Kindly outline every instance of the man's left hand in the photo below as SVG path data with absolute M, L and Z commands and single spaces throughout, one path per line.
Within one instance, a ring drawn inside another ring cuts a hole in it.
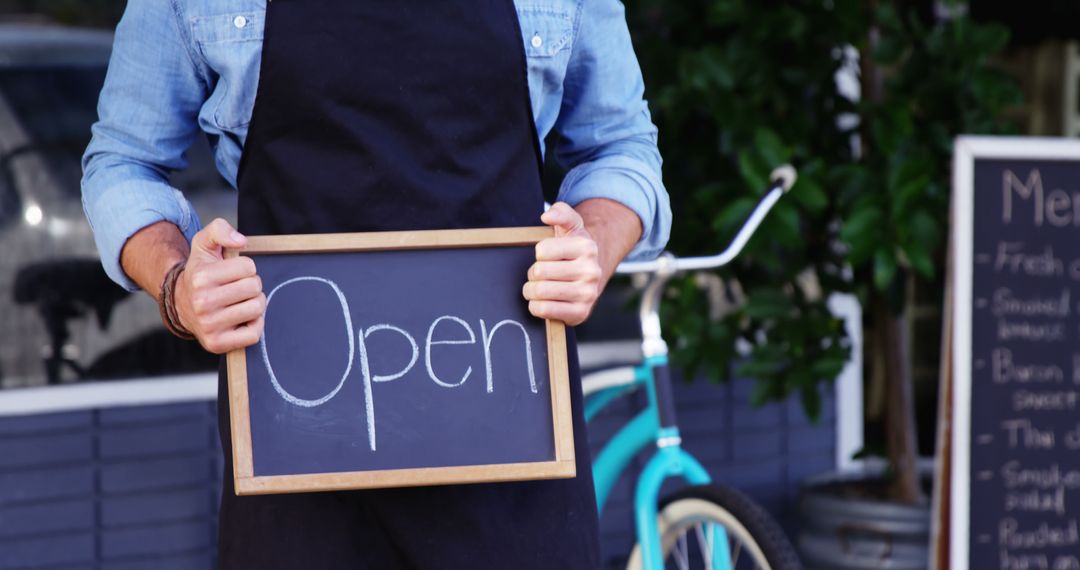
M 575 326 L 585 321 L 599 296 L 603 283 L 603 274 L 599 260 L 599 252 L 597 243 L 587 230 L 582 216 L 565 202 L 558 202 L 541 216 L 541 221 L 555 229 L 555 236 L 538 242 L 536 249 L 536 261 L 528 270 L 528 280 L 523 289 L 523 295 L 529 302 L 530 313 L 539 318 L 559 320 L 571 326 Z

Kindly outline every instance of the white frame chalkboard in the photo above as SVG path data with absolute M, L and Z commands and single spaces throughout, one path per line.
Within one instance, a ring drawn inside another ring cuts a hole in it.
M 555 457 L 553 461 L 309 474 L 256 476 L 254 470 L 247 382 L 246 349 L 234 350 L 227 355 L 228 389 L 231 418 L 235 491 L 239 495 L 327 491 L 357 489 L 563 478 L 576 476 L 565 327 L 561 321 L 546 320 L 546 334 Z M 528 246 L 553 235 L 551 227 L 508 228 L 331 234 L 250 236 L 244 249 L 226 251 L 226 257 L 248 254 L 252 255 L 432 249 Z
M 1035 159 L 1080 161 L 1080 140 L 1028 137 L 1000 137 L 960 136 L 954 143 L 952 223 L 951 245 L 953 258 L 952 347 L 951 364 L 953 394 L 951 421 L 951 480 L 949 486 L 949 570 L 967 570 L 969 557 L 970 469 L 972 379 L 971 375 L 972 345 L 971 333 L 972 313 L 974 226 L 973 214 L 974 164 L 977 159 Z

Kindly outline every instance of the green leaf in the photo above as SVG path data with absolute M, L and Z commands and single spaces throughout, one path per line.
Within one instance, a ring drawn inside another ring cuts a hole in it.
M 774 289 L 761 289 L 751 293 L 744 308 L 745 313 L 752 318 L 761 319 L 776 318 L 785 316 L 791 311 L 792 307 L 790 298 L 780 290 Z
M 909 243 L 903 250 L 906 257 L 912 268 L 917 272 L 927 278 L 933 278 L 935 273 L 935 269 L 933 261 L 929 253 L 923 244 L 917 243 Z
M 770 377 L 783 369 L 785 365 L 783 362 L 751 359 L 738 366 L 736 372 L 738 375 L 750 378 L 762 379 Z
M 828 197 L 821 185 L 816 180 L 806 177 L 800 176 L 797 181 L 796 185 L 792 188 L 791 195 L 811 213 L 818 213 L 825 209 L 828 205 Z
M 929 176 L 924 175 L 902 184 L 899 188 L 893 190 L 893 216 L 902 216 L 926 197 L 927 191 L 930 187 L 930 180 Z
M 867 444 L 852 455 L 852 459 L 883 458 L 887 457 L 887 451 L 884 445 L 877 443 Z
M 833 380 L 840 374 L 847 363 L 847 358 L 830 358 L 826 357 L 818 360 L 811 366 L 810 370 L 816 379 L 829 380 Z
M 910 152 L 900 153 L 889 157 L 889 171 L 887 175 L 887 189 L 891 192 L 895 192 L 913 181 L 928 178 L 927 172 L 927 159 L 921 152 L 904 149 Z
M 755 207 L 757 201 L 748 197 L 741 197 L 729 203 L 713 221 L 712 228 L 717 232 L 730 234 L 734 234 L 737 230 L 743 224 Z
M 990 55 L 998 53 L 1007 45 L 1010 35 L 1009 29 L 1003 25 L 992 23 L 986 24 L 970 25 L 968 31 L 971 44 L 975 51 L 979 55 Z
M 813 423 L 818 423 L 821 417 L 822 405 L 821 393 L 816 385 L 802 387 L 800 391 L 800 395 L 803 408 L 807 416 Z
M 774 168 L 789 161 L 790 153 L 788 149 L 783 143 L 780 138 L 773 130 L 763 127 L 758 127 L 754 133 L 754 143 L 757 151 L 764 161 L 770 168 Z
M 773 398 L 774 389 L 770 382 L 764 381 L 758 381 L 754 386 L 750 398 L 751 404 L 756 407 L 758 407 L 766 403 Z
M 762 192 L 767 188 L 768 182 L 769 168 L 761 164 L 759 160 L 755 158 L 755 153 L 744 152 L 739 153 L 738 161 L 739 171 L 744 181 L 750 189 L 756 192 Z
M 704 76 L 711 80 L 715 86 L 723 90 L 729 90 L 735 86 L 735 79 L 723 56 L 723 52 L 714 47 L 710 47 L 699 53 L 698 62 L 699 67 Z
M 868 240 L 863 240 L 850 243 L 846 256 L 847 263 L 853 266 L 858 267 L 869 261 L 877 250 L 878 245 L 876 241 Z
M 879 290 L 885 290 L 891 285 L 896 273 L 897 267 L 895 256 L 890 252 L 884 249 L 878 249 L 874 257 L 874 268 L 873 277 L 875 287 Z
M 855 211 L 844 223 L 840 231 L 840 238 L 849 244 L 853 244 L 865 240 L 873 240 L 878 233 L 879 227 L 884 218 L 881 210 L 873 205 L 867 205 Z
M 769 215 L 769 235 L 778 242 L 790 247 L 798 247 L 802 242 L 798 211 L 789 204 L 778 204 Z
M 912 213 L 906 224 L 909 238 L 912 242 L 923 244 L 926 249 L 932 249 L 938 245 L 941 235 L 941 230 L 938 223 L 930 213 L 923 209 L 921 209 Z

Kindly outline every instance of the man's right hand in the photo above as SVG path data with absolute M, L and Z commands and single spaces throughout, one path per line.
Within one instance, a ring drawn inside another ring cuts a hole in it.
M 182 326 L 192 333 L 203 347 L 211 353 L 220 354 L 252 345 L 259 341 L 263 331 L 266 299 L 252 259 L 240 256 L 229 259 L 223 258 L 223 248 L 239 248 L 246 244 L 246 238 L 238 232 L 225 220 L 218 218 L 206 226 L 193 237 L 187 263 L 177 280 L 174 293 L 174 303 Z

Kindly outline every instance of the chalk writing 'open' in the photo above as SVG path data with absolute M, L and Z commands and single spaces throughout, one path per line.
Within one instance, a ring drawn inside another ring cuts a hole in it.
M 348 360 L 341 378 L 332 390 L 317 399 L 306 399 L 295 396 L 282 386 L 270 362 L 265 331 L 259 343 L 263 362 L 275 391 L 287 402 L 297 406 L 309 408 L 320 406 L 333 399 L 342 388 L 352 370 L 355 355 L 359 357 L 360 370 L 364 388 L 364 403 L 369 444 L 371 451 L 376 450 L 375 412 L 372 391 L 372 382 L 389 382 L 402 377 L 412 369 L 418 361 L 420 349 L 414 337 L 399 327 L 385 323 L 372 325 L 355 334 L 347 299 L 335 282 L 317 276 L 303 276 L 290 279 L 276 286 L 267 297 L 267 316 L 275 294 L 285 286 L 305 281 L 325 284 L 334 292 L 342 311 L 348 347 Z M 446 388 L 455 388 L 464 384 L 473 371 L 472 365 L 468 367 L 460 378 L 448 380 L 436 373 L 432 360 L 432 347 L 440 345 L 463 345 L 476 344 L 477 340 L 474 330 L 465 320 L 453 315 L 444 315 L 435 319 L 428 328 L 424 345 L 424 364 L 428 376 L 436 385 Z M 384 331 L 398 334 L 409 343 L 411 351 L 409 363 L 398 372 L 386 375 L 372 374 L 366 339 L 375 333 Z M 486 377 L 486 391 L 491 394 L 494 390 L 493 367 L 491 355 L 491 344 L 496 332 L 503 327 L 520 330 L 524 340 L 524 352 L 531 393 L 538 393 L 533 364 L 531 341 L 527 331 L 521 323 L 510 319 L 501 320 L 489 329 L 484 319 L 479 319 Z M 446 328 L 458 328 L 460 335 L 448 339 Z M 441 336 L 435 338 L 440 328 Z

